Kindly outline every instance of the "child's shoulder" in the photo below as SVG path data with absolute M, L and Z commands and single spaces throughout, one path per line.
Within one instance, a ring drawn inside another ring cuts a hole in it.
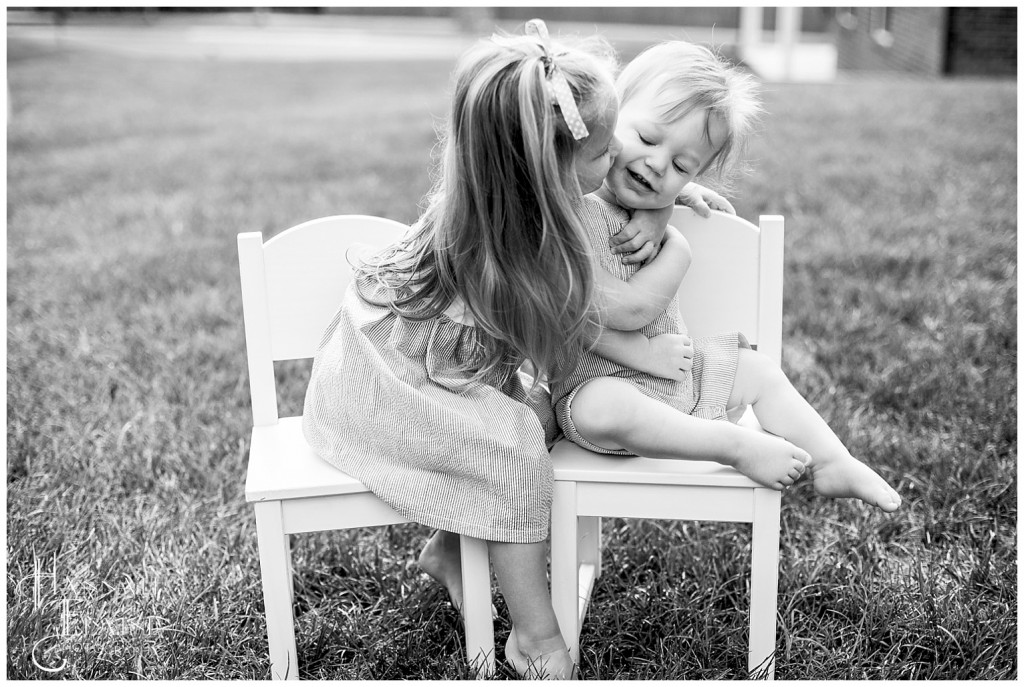
M 588 224 L 612 224 L 616 227 L 616 231 L 630 219 L 630 213 L 623 207 L 607 201 L 592 193 L 583 196 L 580 217 Z

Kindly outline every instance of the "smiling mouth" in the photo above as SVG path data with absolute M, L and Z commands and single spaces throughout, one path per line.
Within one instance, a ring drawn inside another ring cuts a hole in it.
M 632 178 L 637 184 L 650 191 L 654 191 L 653 187 L 647 182 L 645 178 L 639 175 L 632 171 L 627 168 L 626 171 L 630 178 Z

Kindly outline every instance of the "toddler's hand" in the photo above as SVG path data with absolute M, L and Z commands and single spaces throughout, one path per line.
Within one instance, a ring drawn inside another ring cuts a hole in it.
M 679 381 L 684 381 L 692 367 L 693 351 L 692 341 L 687 335 L 669 334 L 663 334 L 649 339 L 649 343 L 654 369 L 651 373 L 656 376 Z
M 677 198 L 677 203 L 692 208 L 700 217 L 709 218 L 711 210 L 717 210 L 736 215 L 735 210 L 728 200 L 716 192 L 694 182 L 689 182 L 682 190 Z
M 635 210 L 631 219 L 620 231 L 610 237 L 611 250 L 613 254 L 623 254 L 622 262 L 626 264 L 648 262 L 656 256 L 665 235 L 667 225 L 672 213 L 672 207 L 655 210 Z

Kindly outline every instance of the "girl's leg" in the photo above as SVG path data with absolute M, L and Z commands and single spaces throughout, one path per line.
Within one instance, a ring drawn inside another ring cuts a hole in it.
M 520 676 L 570 678 L 573 674 L 573 666 L 556 620 L 548 588 L 547 569 L 547 543 L 520 544 L 489 542 L 489 555 L 514 625 L 506 644 L 506 658 Z M 463 604 L 460 542 L 457 534 L 437 529 L 419 556 L 419 566 L 447 588 L 453 604 L 460 611 Z
M 645 395 L 631 384 L 620 379 L 606 377 L 590 380 L 575 393 L 571 408 L 572 420 L 578 432 L 594 445 L 610 449 L 622 449 L 651 458 L 710 460 L 730 465 L 757 482 L 777 490 L 793 484 L 803 472 L 809 457 L 805 451 L 780 438 L 754 432 L 723 421 L 711 421 L 690 416 Z
M 901 498 L 877 473 L 854 457 L 827 424 L 794 387 L 780 368 L 764 355 L 748 349 L 741 349 L 730 405 L 751 404 L 760 424 L 768 431 L 785 438 L 808 452 L 814 458 L 809 467 L 809 473 L 816 493 L 829 497 L 853 497 L 888 512 L 896 510 L 901 504 Z
M 424 571 L 447 589 L 453 606 L 461 613 L 463 601 L 460 540 L 459 535 L 441 530 L 436 530 L 428 541 L 419 555 L 418 564 Z
M 550 679 L 573 679 L 575 667 L 570 657 L 556 619 L 548 586 L 547 569 L 547 541 L 528 544 L 514 544 L 491 541 L 489 545 L 490 559 L 507 605 L 513 626 L 505 647 L 506 658 L 520 676 L 540 677 Z

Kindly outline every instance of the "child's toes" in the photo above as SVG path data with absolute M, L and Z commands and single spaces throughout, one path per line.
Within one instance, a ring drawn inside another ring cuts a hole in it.
M 883 499 L 879 506 L 884 512 L 892 512 L 898 509 L 902 503 L 902 499 L 896 491 L 889 486 L 887 489 L 887 499 Z
M 901 498 L 889 485 L 885 485 L 880 488 L 875 489 L 868 498 L 863 499 L 868 503 L 877 507 L 884 512 L 892 512 L 898 509 L 901 504 Z

